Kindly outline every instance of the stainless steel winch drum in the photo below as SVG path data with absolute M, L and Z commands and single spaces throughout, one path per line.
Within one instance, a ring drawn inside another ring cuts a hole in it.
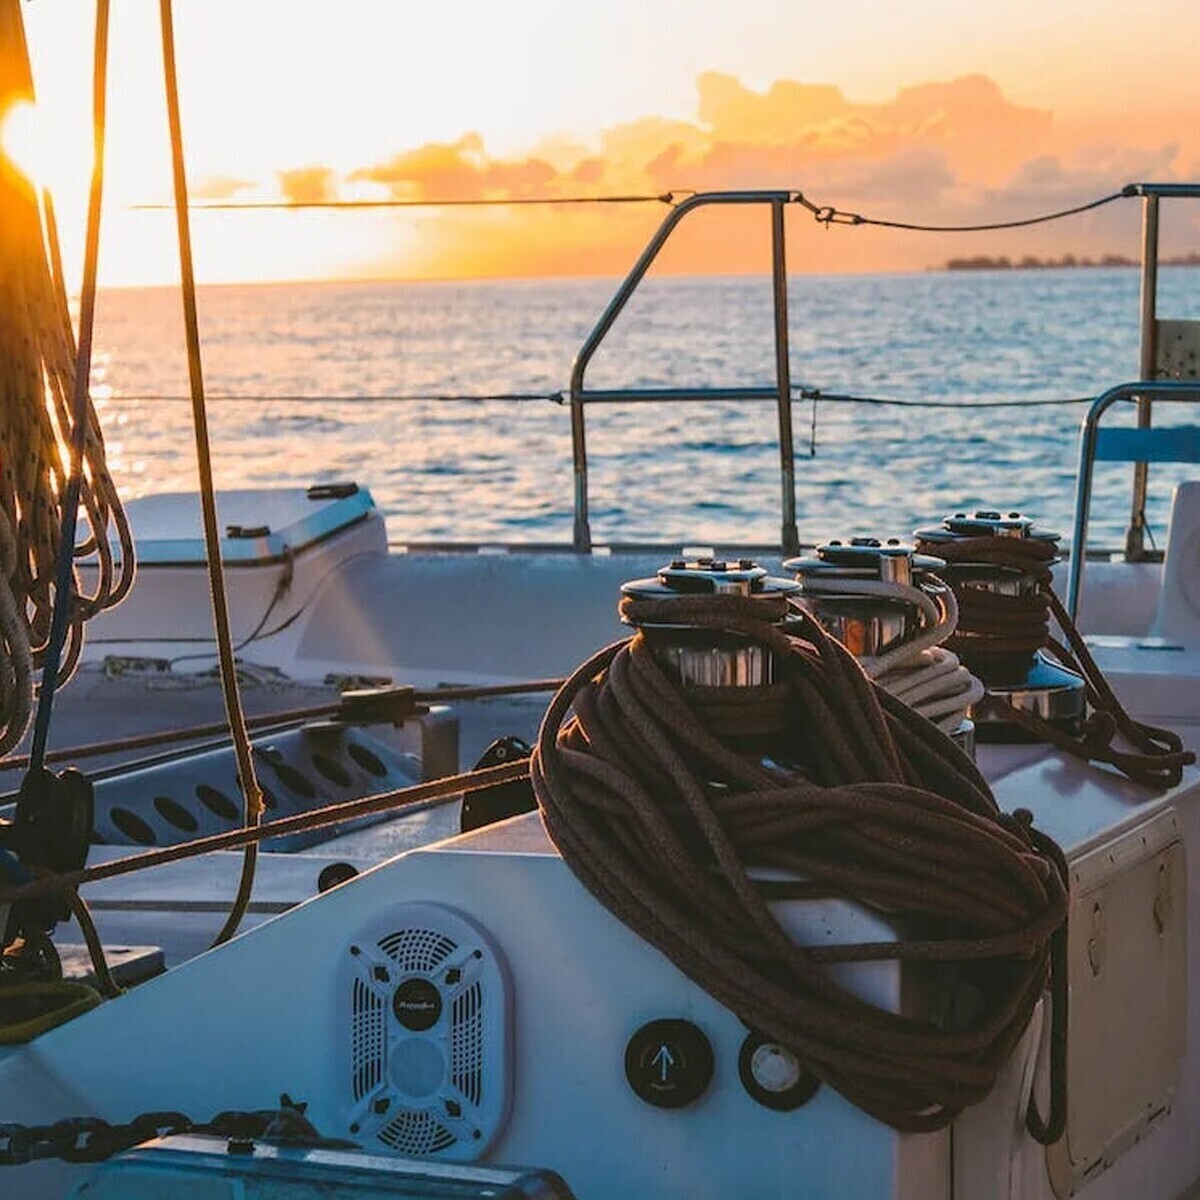
M 718 687 L 756 687 L 776 681 L 775 657 L 768 648 L 734 634 L 666 622 L 638 623 L 661 666 L 673 678 L 685 686 Z M 697 595 L 734 595 L 767 599 L 796 593 L 800 587 L 791 580 L 771 576 L 753 561 L 745 559 L 728 560 L 705 556 L 693 560 L 677 559 L 659 571 L 657 576 L 628 582 L 621 588 L 624 595 L 637 599 L 658 600 Z
M 985 684 L 988 696 L 1001 698 L 1015 707 L 1076 733 L 1086 710 L 1086 686 L 1080 675 L 1053 661 L 1040 650 L 1027 653 L 997 651 L 987 635 L 960 632 L 956 648 L 960 658 Z M 1033 518 L 1019 512 L 982 509 L 969 514 L 961 511 L 945 518 L 940 526 L 916 530 L 914 537 L 927 545 L 949 544 L 975 538 L 990 537 L 1037 540 L 1058 547 L 1059 533 L 1038 529 Z M 1012 596 L 1032 596 L 1038 588 L 1036 580 L 1020 569 L 991 563 L 955 560 L 943 574 L 960 598 L 969 587 Z M 1003 737 L 1010 733 L 1023 737 L 1003 715 L 983 706 L 973 714 L 983 736 Z M 1061 561 L 1056 555 L 1046 565 Z
M 858 659 L 876 658 L 910 640 L 922 630 L 922 616 L 917 606 L 901 598 L 855 594 L 849 586 L 843 595 L 836 591 L 840 580 L 848 585 L 868 581 L 919 589 L 934 598 L 946 586 L 938 576 L 948 565 L 941 558 L 919 553 L 898 538 L 856 537 L 832 540 L 817 546 L 811 554 L 786 560 L 782 567 L 794 575 L 800 587 L 799 603 Z M 965 717 L 950 735 L 970 756 L 974 754 L 974 723 Z
M 825 585 L 837 579 L 870 580 L 925 588 L 929 575 L 945 567 L 944 560 L 916 554 L 912 546 L 893 538 L 883 541 L 875 538 L 857 537 L 845 540 L 834 539 L 817 547 L 812 554 L 784 561 L 783 568 L 794 574 L 801 589 L 800 602 L 826 629 L 857 657 L 878 656 L 915 633 L 920 619 L 912 605 L 895 600 L 805 589 L 806 580 L 821 580 Z

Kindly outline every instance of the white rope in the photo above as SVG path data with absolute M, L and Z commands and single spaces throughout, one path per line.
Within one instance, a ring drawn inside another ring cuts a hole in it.
M 809 576 L 804 579 L 804 594 L 813 595 L 863 596 L 909 605 L 917 610 L 920 627 L 917 633 L 877 656 L 864 656 L 858 659 L 866 675 L 949 734 L 965 719 L 969 707 L 984 697 L 984 687 L 943 644 L 955 631 L 958 620 L 958 605 L 952 590 L 935 577 L 929 577 L 937 587 L 933 592 L 914 586 L 876 580 L 856 580 L 839 577 L 826 580 Z

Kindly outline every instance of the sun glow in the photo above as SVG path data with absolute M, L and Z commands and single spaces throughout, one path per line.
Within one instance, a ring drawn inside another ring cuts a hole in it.
M 39 135 L 39 121 L 37 108 L 30 101 L 18 100 L 0 118 L 0 151 L 25 177 L 36 185 L 41 185 L 45 178 L 45 157 Z
M 464 40 L 457 7 L 356 0 L 331 24 L 318 0 L 174 0 L 188 185 L 194 203 L 382 199 L 491 199 L 664 193 L 672 190 L 801 186 L 817 199 L 886 219 L 972 224 L 1019 217 L 1091 199 L 1132 178 L 1187 179 L 1200 167 L 1200 142 L 1185 85 L 1196 50 L 1194 0 L 1146 0 L 1158 26 L 1182 31 L 1147 54 L 1131 56 L 1127 0 L 1056 0 L 1042 37 L 1032 38 L 1021 6 L 983 0 L 967 14 L 959 0 L 915 0 L 908 6 L 853 0 L 827 11 L 770 0 L 609 0 L 602 29 L 579 7 L 548 0 L 467 1 L 473 37 Z M 514 209 L 193 214 L 197 272 L 204 283 L 320 277 L 441 277 L 614 274 L 624 271 L 661 215 L 655 208 L 551 209 L 531 205 Z M 104 285 L 165 283 L 178 277 L 171 213 L 135 207 L 170 202 L 172 189 L 156 4 L 112 6 L 100 272 Z M 27 28 L 38 109 L 22 105 L 5 122 L 4 143 L 22 168 L 53 195 L 68 278 L 79 278 L 92 156 L 92 11 L 89 0 L 41 0 L 18 8 Z M 1052 226 L 947 249 L 901 233 L 826 231 L 801 218 L 788 242 L 798 268 L 814 271 L 925 269 L 951 254 L 1101 255 L 1130 248 L 1132 206 L 1091 216 L 1067 234 Z M 711 244 L 663 265 L 675 271 L 758 270 L 758 226 L 747 235 Z M 1118 105 L 1109 82 L 1117 72 L 1126 84 Z M 1200 218 L 1178 248 L 1193 250 Z

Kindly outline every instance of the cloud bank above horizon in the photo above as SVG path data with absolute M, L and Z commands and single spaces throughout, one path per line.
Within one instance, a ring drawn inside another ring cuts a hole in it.
M 1080 204 L 1137 179 L 1177 180 L 1200 177 L 1200 139 L 1182 113 L 1175 128 L 1131 122 L 1109 134 L 1059 120 L 1051 110 L 1014 103 L 983 73 L 903 87 L 885 102 L 857 103 L 836 86 L 781 79 L 758 92 L 727 73 L 707 72 L 698 77 L 696 112 L 692 121 L 651 116 L 611 126 L 590 145 L 563 134 L 547 137 L 518 156 L 493 155 L 478 132 L 421 144 L 341 172 L 320 163 L 278 169 L 271 184 L 226 177 L 199 181 L 196 198 L 245 199 L 274 195 L 291 202 L 374 197 L 421 201 L 645 194 L 730 188 L 800 189 L 817 201 L 884 219 L 944 224 L 968 224 L 1007 220 Z M 344 274 L 412 277 L 612 274 L 624 271 L 661 214 L 660 210 L 597 208 L 432 209 L 390 214 L 378 227 L 396 235 L 346 264 Z M 789 229 L 794 267 L 816 271 L 921 269 L 957 254 L 1097 255 L 1135 251 L 1136 205 L 1120 204 L 1061 224 L 953 240 L 875 229 L 825 231 L 793 220 Z M 673 271 L 753 271 L 766 265 L 765 219 L 761 213 L 707 214 L 663 265 Z M 1191 214 L 1169 233 L 1185 251 L 1200 248 L 1200 215 Z

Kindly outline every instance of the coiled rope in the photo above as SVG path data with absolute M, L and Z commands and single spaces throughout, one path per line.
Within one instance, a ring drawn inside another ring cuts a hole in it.
M 1132 719 L 1101 672 L 1082 637 L 1052 587 L 1052 564 L 1058 553 L 1055 543 L 1038 539 L 989 536 L 933 542 L 917 541 L 917 551 L 935 554 L 953 564 L 983 564 L 1021 573 L 1034 583 L 1034 589 L 1018 596 L 1001 593 L 967 581 L 957 588 L 960 610 L 958 629 L 947 645 L 967 659 L 1027 655 L 1043 649 L 1084 679 L 1090 712 L 1077 736 L 996 695 L 988 694 L 981 703 L 1026 731 L 1083 760 L 1110 764 L 1134 781 L 1145 785 L 1175 787 L 1181 782 L 1183 767 L 1196 761 L 1194 752 L 1184 749 L 1181 738 L 1172 731 Z M 1051 617 L 1062 632 L 1065 642 L 1051 635 Z M 1131 749 L 1113 744 L 1119 736 Z
M 90 311 L 81 311 L 78 359 L 61 266 L 52 206 L 41 209 L 34 186 L 0 155 L 0 409 L 0 755 L 7 752 L 23 738 L 32 710 L 34 673 L 49 662 L 52 688 L 71 678 L 80 657 L 86 620 L 124 599 L 134 580 L 134 546 L 127 519 L 107 466 L 99 422 L 87 392 L 90 357 Z M 81 471 L 78 501 L 88 526 L 87 536 L 74 546 L 74 558 L 93 556 L 97 579 L 92 593 L 83 593 L 77 570 L 68 570 L 63 578 L 72 593 L 58 662 L 49 661 L 55 596 L 63 590 L 55 572 L 66 510 L 71 508 L 68 465 L 72 457 L 73 409 L 85 415 L 75 446 Z M 10 49 L 0 57 L 0 103 L 34 95 L 18 4 L 0 6 L 0 43 Z M 97 24 L 97 160 L 93 170 L 88 257 L 94 269 L 94 212 L 98 212 L 103 128 L 103 32 Z M 94 294 L 94 280 L 82 291 L 85 305 Z M 120 550 L 115 555 L 110 539 L 115 538 Z
M 787 613 L 784 599 L 708 596 L 622 602 L 622 614 L 634 624 L 662 622 L 730 632 L 766 647 L 776 658 L 778 683 L 755 689 L 680 688 L 660 669 L 642 632 L 597 654 L 577 670 L 550 704 L 531 763 L 531 777 L 548 832 L 571 869 L 601 903 L 743 1021 L 794 1051 L 802 1065 L 862 1109 L 900 1131 L 936 1130 L 986 1095 L 1022 1035 L 1054 965 L 1050 1115 L 1044 1121 L 1031 1101 L 1026 1124 L 1040 1141 L 1058 1140 L 1065 1120 L 1065 976 L 1066 864 L 1055 844 L 1032 828 L 1029 813 L 1003 814 L 971 761 L 934 727 L 867 679 L 853 658 L 806 614 L 796 619 L 797 639 L 772 625 Z M 837 964 L 886 960 L 952 966 L 979 997 L 977 1010 L 956 1022 L 889 1011 L 863 999 L 836 980 Z M 751 874 L 758 868 L 787 872 L 789 897 L 852 897 L 908 932 L 895 942 L 808 946 L 793 942 L 767 904 L 782 889 Z M 799 768 L 785 771 L 756 751 L 736 750 L 712 715 L 736 704 L 758 708 L 778 722 L 765 754 Z
M 911 606 L 918 613 L 919 629 L 915 634 L 877 656 L 858 656 L 859 665 L 870 679 L 949 734 L 961 725 L 970 707 L 982 698 L 985 688 L 944 644 L 953 634 L 958 624 L 958 604 L 952 589 L 937 579 L 935 593 L 920 587 L 881 580 L 825 579 L 813 574 L 804 578 L 803 589 L 806 595 L 862 596 Z

